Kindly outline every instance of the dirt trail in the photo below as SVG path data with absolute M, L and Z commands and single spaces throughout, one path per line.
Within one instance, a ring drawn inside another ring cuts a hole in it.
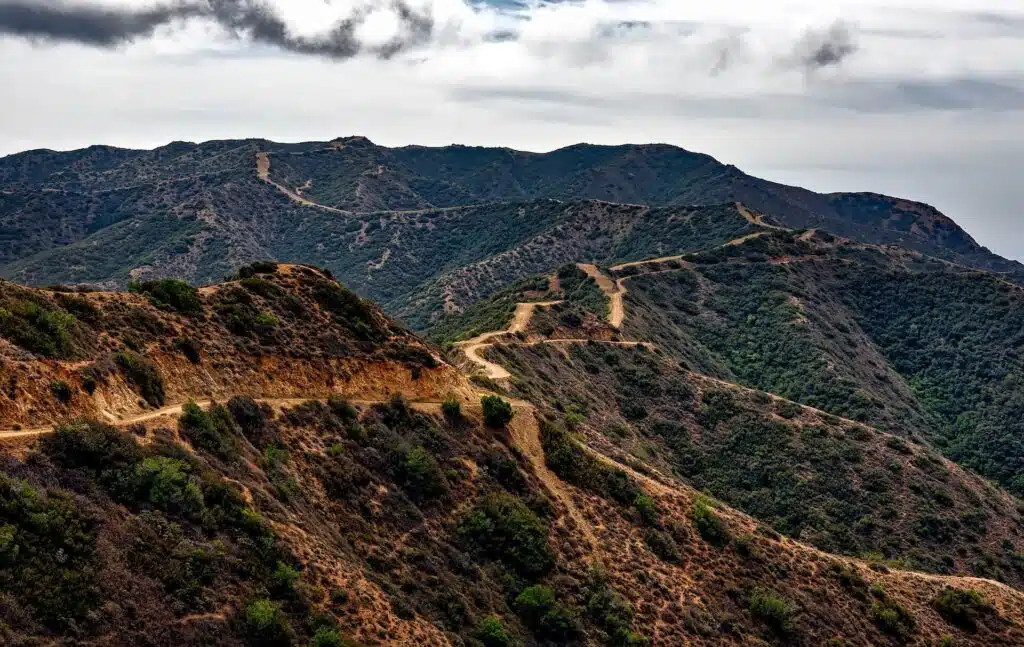
M 627 268 L 673 261 L 682 261 L 682 255 L 676 255 L 672 256 L 668 256 L 625 263 L 610 267 L 609 269 L 616 272 Z
M 517 303 L 512 321 L 507 329 L 484 333 L 466 341 L 458 342 L 454 345 L 463 350 L 468 359 L 482 368 L 489 379 L 496 380 L 506 379 L 512 376 L 504 368 L 487 360 L 481 355 L 482 351 L 494 344 L 489 341 L 497 337 L 510 335 L 525 331 L 537 307 L 549 307 L 563 302 L 559 300 L 554 301 L 532 302 Z
M 142 423 L 165 417 L 181 415 L 187 401 L 125 418 L 115 418 L 107 413 L 108 423 L 118 426 L 125 426 Z M 37 436 L 52 433 L 58 424 L 29 429 L 17 430 L 0 430 L 0 442 L 5 440 Z M 313 401 L 321 401 L 326 398 L 253 398 L 257 402 L 266 404 L 278 410 L 293 407 Z M 432 412 L 439 407 L 438 403 L 426 401 L 421 403 L 413 400 L 409 404 L 414 407 L 425 411 Z M 348 402 L 359 405 L 369 405 L 379 402 L 374 400 L 359 400 L 353 399 Z M 213 404 L 213 400 L 194 401 L 200 408 L 207 409 Z
M 303 205 L 321 209 L 343 215 L 351 215 L 351 212 L 346 211 L 315 202 L 303 197 L 300 193 L 293 191 L 287 187 L 276 182 L 270 178 L 270 154 L 267 152 L 256 152 L 257 168 L 257 174 L 260 179 L 270 184 L 292 200 Z M 311 181 L 307 181 L 306 188 L 311 187 Z
M 596 265 L 580 263 L 577 267 L 587 273 L 610 300 L 610 311 L 608 319 L 610 325 L 616 329 L 620 328 L 625 317 L 623 297 L 627 293 L 622 281 L 614 282 L 599 270 Z
M 535 302 L 525 302 L 517 304 L 512 323 L 506 332 L 512 334 L 525 331 L 537 307 L 548 307 L 562 303 L 562 299 L 553 301 Z
M 510 400 L 516 414 L 508 426 L 515 444 L 529 460 L 537 476 L 558 500 L 565 506 L 570 517 L 590 545 L 592 553 L 600 559 L 602 544 L 593 533 L 592 526 L 585 518 L 576 506 L 571 493 L 564 483 L 548 468 L 540 438 L 540 429 L 535 416 L 535 409 L 532 404 L 519 400 Z

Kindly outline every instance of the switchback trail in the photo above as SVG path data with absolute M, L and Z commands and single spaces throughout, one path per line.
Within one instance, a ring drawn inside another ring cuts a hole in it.
M 483 368 L 487 377 L 493 380 L 507 379 L 512 376 L 504 368 L 487 360 L 479 352 L 493 345 L 489 340 L 502 336 L 511 335 L 525 331 L 537 307 L 549 307 L 563 302 L 557 299 L 556 301 L 531 302 L 518 303 L 511 323 L 507 329 L 503 330 L 487 332 L 465 341 L 454 344 L 463 350 L 468 359 Z

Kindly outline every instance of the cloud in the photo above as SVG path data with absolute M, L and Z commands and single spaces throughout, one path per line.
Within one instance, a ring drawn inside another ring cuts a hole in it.
M 152 37 L 160 27 L 172 27 L 193 19 L 212 21 L 224 29 L 232 38 L 275 47 L 288 52 L 337 59 L 347 59 L 364 52 L 383 58 L 388 58 L 429 41 L 435 27 L 430 12 L 414 8 L 402 0 L 360 6 L 349 16 L 333 24 L 324 35 L 312 38 L 293 35 L 284 19 L 269 6 L 257 0 L 183 0 L 176 3 L 151 8 L 109 7 L 93 4 L 71 4 L 49 0 L 0 0 L 0 33 L 32 41 L 67 42 L 97 47 L 110 48 Z M 389 11 L 393 16 L 398 28 L 393 36 L 380 43 L 368 45 L 359 40 L 358 32 L 376 12 L 382 9 Z
M 793 60 L 808 72 L 813 72 L 820 69 L 837 66 L 857 52 L 859 48 L 855 40 L 855 36 L 852 26 L 842 21 L 837 21 L 824 30 L 808 30 L 798 42 L 795 49 Z
M 179 20 L 202 15 L 203 11 L 200 7 L 185 5 L 128 11 L 97 6 L 73 6 L 41 2 L 25 3 L 0 1 L 0 33 L 28 39 L 61 42 L 75 42 L 96 47 L 112 47 L 153 35 L 157 28 Z

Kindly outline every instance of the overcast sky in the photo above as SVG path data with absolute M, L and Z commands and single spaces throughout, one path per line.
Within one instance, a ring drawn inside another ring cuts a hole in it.
M 721 0 L 590 0 L 583 2 L 424 0 L 191 0 L 158 3 L 143 0 L 0 0 L 0 155 L 32 148 L 72 149 L 97 143 L 150 148 L 170 141 L 262 137 L 283 141 L 321 140 L 358 133 L 384 145 L 464 143 L 543 151 L 582 141 L 607 144 L 665 142 L 710 154 L 758 176 L 821 190 L 871 190 L 929 202 L 956 220 L 983 244 L 1004 255 L 1024 260 L 1024 174 L 1024 3 L 1019 0 Z

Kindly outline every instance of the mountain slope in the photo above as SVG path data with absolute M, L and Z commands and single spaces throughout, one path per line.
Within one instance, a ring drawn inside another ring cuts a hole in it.
M 324 226 L 354 231 L 392 211 L 424 211 L 474 205 L 545 200 L 589 200 L 668 207 L 739 202 L 790 227 L 821 228 L 862 242 L 900 245 L 965 265 L 1004 273 L 1012 280 L 1024 279 L 1024 268 L 981 247 L 950 220 L 927 205 L 871 194 L 821 194 L 753 178 L 708 156 L 665 145 L 607 147 L 582 144 L 544 154 L 460 146 L 383 148 L 359 136 L 321 143 L 279 144 L 262 140 L 226 141 L 198 144 L 176 143 L 149 152 L 99 147 L 67 153 L 32 151 L 0 159 L 0 259 L 4 276 L 27 282 L 82 281 L 123 285 L 131 270 L 203 280 L 218 278 L 235 266 L 272 254 L 284 260 L 322 263 L 343 274 L 328 258 L 317 260 L 315 243 L 274 249 L 282 231 L 320 233 Z M 295 202 L 268 182 L 257 181 L 257 153 L 268 167 L 268 179 L 307 203 Z M 147 242 L 123 256 L 112 251 L 127 241 L 127 228 Z M 375 241 L 368 260 L 379 263 L 388 245 Z M 493 239 L 500 252 L 510 250 L 515 240 Z M 387 303 L 390 297 L 359 286 Z M 335 210 L 309 207 L 309 201 Z
M 784 645 L 933 643 L 951 639 L 962 645 L 1015 645 L 1022 641 L 1024 594 L 990 580 L 917 573 L 818 552 L 657 472 L 657 467 L 621 464 L 618 450 L 597 438 L 576 439 L 561 428 L 575 420 L 520 400 L 509 400 L 508 418 L 419 341 L 315 268 L 261 264 L 245 269 L 237 281 L 196 292 L 176 282 L 143 283 L 135 294 L 57 293 L 1 284 L 4 365 L 18 362 L 12 405 L 0 410 L 0 428 L 18 419 L 29 425 L 103 416 L 120 428 L 89 420 L 0 435 L 0 635 L 7 644 L 322 645 L 488 645 Z M 115 355 L 115 368 L 90 385 L 85 379 L 108 352 Z M 210 393 L 227 402 L 165 408 Z M 186 334 L 200 345 L 177 344 L 174 337 Z

